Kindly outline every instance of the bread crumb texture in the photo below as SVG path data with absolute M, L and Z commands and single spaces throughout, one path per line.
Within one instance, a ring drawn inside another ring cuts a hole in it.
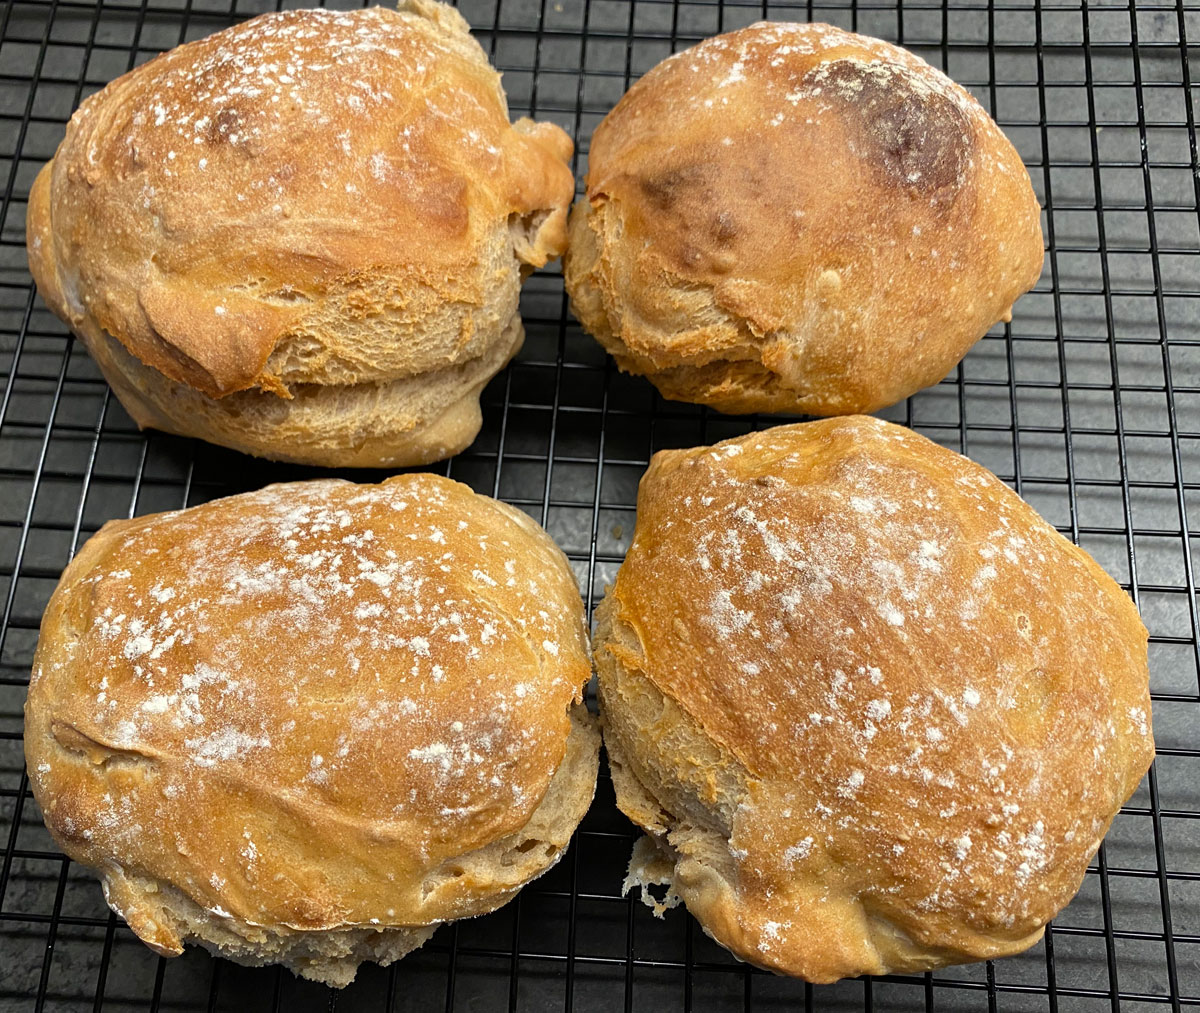
M 511 122 L 500 80 L 456 10 L 430 0 L 408 0 L 397 10 L 297 10 L 266 14 L 158 56 L 87 99 L 71 119 L 63 142 L 34 184 L 28 220 L 29 263 L 46 303 L 82 337 L 136 421 L 269 456 L 320 464 L 412 464 L 462 449 L 478 431 L 477 391 L 520 347 L 519 290 L 522 276 L 562 252 L 573 185 L 570 140 L 556 125 Z M 358 429 L 329 435 L 310 417 L 306 445 L 281 427 L 280 408 L 322 397 L 325 415 L 334 417 L 352 401 Z M 465 412 L 464 400 L 474 404 L 474 417 L 452 425 L 440 417 Z M 433 397 L 403 387 L 422 379 Z
M 436 475 L 407 475 L 367 487 L 339 481 L 284 484 L 181 511 L 110 523 L 88 542 L 67 570 L 45 615 L 27 704 L 26 747 L 31 783 L 52 834 L 69 856 L 99 870 L 109 902 L 143 940 L 162 953 L 178 953 L 189 938 L 244 963 L 278 961 L 309 977 L 345 985 L 362 959 L 391 960 L 422 942 L 440 922 L 490 911 L 559 859 L 593 795 L 599 738 L 579 701 L 590 672 L 583 610 L 572 572 L 546 534 L 525 515 Z
M 1039 940 L 1046 922 L 1071 899 L 1116 811 L 1134 790 L 1153 758 L 1145 629 L 1130 599 L 1085 552 L 1068 542 L 990 472 L 906 429 L 865 416 L 770 429 L 709 447 L 656 454 L 640 488 L 636 534 L 614 585 L 599 611 L 595 651 L 606 740 L 620 807 L 656 842 L 637 850 L 626 887 L 669 884 L 665 907 L 680 896 L 710 934 L 744 960 L 819 983 L 866 973 L 913 971 L 1018 952 Z
M 705 403 L 727 412 L 794 411 L 823 415 L 877 410 L 939 380 L 1039 277 L 1043 256 L 1039 206 L 1018 153 L 975 99 L 940 72 L 902 48 L 827 26 L 763 22 L 701 43 L 660 63 L 634 85 L 597 128 L 590 147 L 586 197 L 572 212 L 565 278 L 577 316 L 625 370 L 646 375 L 667 398 Z

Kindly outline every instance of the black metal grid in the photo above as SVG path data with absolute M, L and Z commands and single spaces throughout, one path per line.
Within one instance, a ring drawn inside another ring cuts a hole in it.
M 660 922 L 618 892 L 633 833 L 615 808 L 607 776 L 566 860 L 497 914 L 440 930 L 429 945 L 387 970 L 366 964 L 351 988 L 336 994 L 273 968 L 248 971 L 193 949 L 173 962 L 158 959 L 106 910 L 93 878 L 57 853 L 41 825 L 21 762 L 21 710 L 40 613 L 63 566 L 81 542 L 107 518 L 176 507 L 312 471 L 258 462 L 193 441 L 136 431 L 82 350 L 37 299 L 25 266 L 23 225 L 27 190 L 80 98 L 155 53 L 276 5 L 270 0 L 6 0 L 0 7 L 0 823 L 0 1009 L 598 1009 L 1137 1010 L 1200 1005 L 1200 646 L 1192 540 L 1200 531 L 1200 183 L 1196 123 L 1200 91 L 1188 64 L 1200 48 L 1200 0 L 1140 3 L 1073 0 L 763 3 L 735 0 L 463 0 L 462 6 L 504 77 L 513 110 L 557 121 L 577 138 L 581 175 L 590 131 L 632 80 L 666 55 L 704 36 L 764 17 L 829 21 L 905 44 L 970 87 L 1021 149 L 1044 207 L 1048 258 L 1042 282 L 946 381 L 886 413 L 994 469 L 1130 589 L 1151 631 L 1152 692 L 1159 757 L 1147 780 L 1121 812 L 1078 897 L 1030 953 L 1001 962 L 817 988 L 746 969 L 709 941 L 681 909 Z M 644 381 L 621 376 L 569 317 L 559 275 L 553 268 L 530 279 L 522 303 L 529 338 L 518 360 L 487 388 L 482 436 L 442 471 L 529 510 L 568 552 L 591 607 L 621 560 L 632 526 L 636 484 L 652 450 L 722 439 L 778 420 L 728 417 L 659 400 Z

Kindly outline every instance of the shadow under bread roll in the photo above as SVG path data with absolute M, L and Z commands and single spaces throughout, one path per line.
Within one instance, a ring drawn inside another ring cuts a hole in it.
M 178 512 L 111 522 L 89 540 L 66 570 L 43 619 L 26 710 L 25 749 L 31 785 L 53 838 L 70 858 L 96 869 L 109 904 L 158 954 L 176 955 L 189 940 L 243 964 L 281 963 L 301 975 L 338 986 L 348 984 L 364 959 L 387 963 L 421 945 L 441 923 L 494 910 L 560 859 L 594 794 L 600 738 L 580 699 L 591 672 L 583 607 L 569 563 L 541 528 L 523 513 L 442 477 L 414 473 L 371 486 L 331 480 L 276 485 Z

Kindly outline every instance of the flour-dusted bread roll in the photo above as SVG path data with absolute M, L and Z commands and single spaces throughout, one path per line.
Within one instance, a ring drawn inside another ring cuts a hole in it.
M 1039 277 L 1043 258 L 1038 205 L 1018 153 L 976 101 L 952 80 L 901 48 L 824 25 L 763 23 L 710 39 L 657 65 L 630 89 L 594 132 L 589 153 L 586 197 L 572 213 L 565 277 L 575 314 L 625 370 L 646 375 L 666 398 L 709 404 L 725 412 L 782 411 L 827 415 L 877 410 L 941 379 Z
M 278 962 L 307 977 L 344 986 L 364 959 L 386 963 L 421 945 L 441 922 L 491 911 L 559 860 L 594 793 L 600 739 L 580 700 L 590 673 L 584 613 L 571 568 L 546 534 L 524 514 L 442 477 L 411 474 L 366 486 L 332 480 L 278 485 L 186 510 L 106 524 L 70 564 L 44 616 L 26 711 L 25 751 L 30 780 L 52 836 L 70 857 L 98 870 L 110 906 L 160 955 L 178 954 L 189 940 L 242 963 Z
M 771 429 L 709 447 L 659 453 L 641 484 L 634 541 L 599 615 L 595 647 L 605 739 L 620 807 L 650 834 L 636 847 L 627 886 L 665 881 L 715 939 L 751 963 L 819 983 L 866 973 L 907 972 L 1015 953 L 1038 941 L 1048 920 L 1072 898 L 1109 824 L 1153 760 L 1145 629 L 1129 599 L 1085 552 L 1069 543 L 987 470 L 905 429 L 863 416 Z
M 27 226 L 30 267 L 45 301 L 83 341 L 137 424 L 191 436 L 273 459 L 329 466 L 401 466 L 435 461 L 466 448 L 480 428 L 479 392 L 523 342 L 517 299 L 523 274 L 562 252 L 573 185 L 570 139 L 559 127 L 522 120 L 511 126 L 499 78 L 456 10 L 430 0 L 403 0 L 399 10 L 296 11 L 268 14 L 169 52 L 123 76 L 81 104 L 53 160 L 40 171 L 31 194 Z

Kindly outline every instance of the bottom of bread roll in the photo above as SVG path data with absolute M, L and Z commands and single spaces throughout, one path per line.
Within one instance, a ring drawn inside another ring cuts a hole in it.
M 182 949 L 163 947 L 150 942 L 143 934 L 161 927 L 144 917 L 148 897 L 171 922 L 171 930 L 186 941 L 198 943 L 215 955 L 246 966 L 280 964 L 297 975 L 340 989 L 350 984 L 364 960 L 388 965 L 423 945 L 435 932 L 439 925 L 408 927 L 354 927 L 317 931 L 287 931 L 255 925 L 202 907 L 171 885 L 110 869 L 102 879 L 105 898 L 110 907 L 131 925 L 147 945 L 161 956 L 178 956 Z
M 443 923 L 374 925 L 351 924 L 302 927 L 275 922 L 261 925 L 221 909 L 202 906 L 176 886 L 122 865 L 110 864 L 99 870 L 106 901 L 148 947 L 163 956 L 178 956 L 186 943 L 197 943 L 216 955 L 250 967 L 278 963 L 297 975 L 335 987 L 344 987 L 354 979 L 358 966 L 368 960 L 385 966 L 423 945 Z M 427 904 L 456 909 L 453 920 L 487 914 L 511 900 L 524 885 L 551 869 L 565 854 L 574 831 L 594 797 L 600 738 L 596 721 L 580 703 L 570 709 L 570 727 L 564 755 L 532 817 L 517 832 L 449 860 L 427 872 L 420 891 Z M 417 912 L 395 911 L 398 924 Z
M 432 372 L 387 381 L 340 385 L 297 384 L 290 387 L 290 400 L 252 388 L 216 400 L 175 381 L 141 362 L 108 334 L 84 335 L 86 346 L 123 406 L 140 428 L 153 428 L 177 435 L 197 438 L 256 456 L 289 463 L 331 467 L 404 467 L 428 464 L 461 452 L 474 440 L 483 423 L 478 399 L 484 386 L 519 350 L 525 338 L 521 318 L 514 313 L 495 342 L 479 357 Z

